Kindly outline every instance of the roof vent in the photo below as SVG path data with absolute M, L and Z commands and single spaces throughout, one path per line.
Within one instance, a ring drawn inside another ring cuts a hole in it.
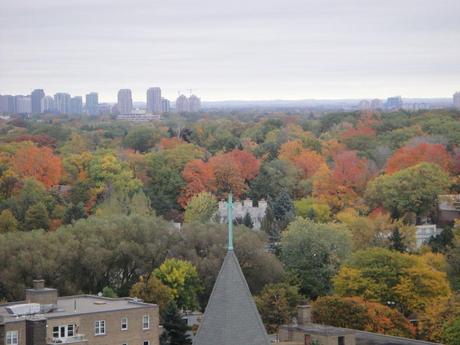
M 94 304 L 97 305 L 103 305 L 108 304 L 104 301 L 95 301 Z
M 22 304 L 7 306 L 6 309 L 9 313 L 17 316 L 30 315 L 37 314 L 41 312 L 40 304 L 36 303 L 29 303 L 27 304 Z

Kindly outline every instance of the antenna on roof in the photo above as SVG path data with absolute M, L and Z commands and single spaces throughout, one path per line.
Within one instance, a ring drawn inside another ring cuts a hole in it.
M 232 214 L 233 206 L 232 198 L 232 194 L 231 191 L 228 195 L 227 209 L 228 229 L 228 251 L 233 251 L 233 218 Z

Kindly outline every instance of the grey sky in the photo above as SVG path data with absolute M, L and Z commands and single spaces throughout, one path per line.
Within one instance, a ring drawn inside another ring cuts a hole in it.
M 405 97 L 450 97 L 454 91 L 460 90 L 460 0 L 454 0 L 162 0 L 0 0 L 0 93 L 25 94 L 37 87 L 44 88 L 47 95 L 63 90 L 78 96 L 96 90 L 103 101 L 114 101 L 119 88 L 132 88 L 135 100 L 144 100 L 146 89 L 151 86 L 161 86 L 164 94 L 171 99 L 190 88 L 205 100 L 246 99 L 362 98 L 371 97 L 385 97 L 399 94 Z

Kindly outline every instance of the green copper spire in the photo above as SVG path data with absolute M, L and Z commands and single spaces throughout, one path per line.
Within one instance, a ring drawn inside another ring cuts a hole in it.
M 228 251 L 233 251 L 233 219 L 232 214 L 233 206 L 232 197 L 232 193 L 229 193 L 228 197 L 227 208 L 228 229 Z

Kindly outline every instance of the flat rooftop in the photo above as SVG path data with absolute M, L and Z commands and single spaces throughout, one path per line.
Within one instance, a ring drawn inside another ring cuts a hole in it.
M 57 309 L 47 313 L 34 314 L 37 316 L 44 317 L 50 319 L 78 315 L 108 312 L 113 311 L 146 308 L 157 308 L 157 305 L 142 302 L 132 298 L 109 298 L 90 295 L 77 295 L 75 296 L 59 297 L 57 303 Z M 10 314 L 6 309 L 6 307 L 26 303 L 24 300 L 20 302 L 15 302 L 0 305 L 0 322 L 3 318 L 3 322 L 16 322 L 25 318 Z
M 355 335 L 356 337 L 356 345 L 434 345 L 438 343 L 435 343 L 424 341 L 405 338 L 391 336 L 374 333 L 360 331 L 356 331 Z
M 315 335 L 343 336 L 351 334 L 355 334 L 356 345 L 438 345 L 435 343 L 425 341 L 406 338 L 392 336 L 350 329 L 317 324 L 308 324 L 306 325 L 286 325 L 280 327 L 284 328 L 298 330 L 310 334 Z

